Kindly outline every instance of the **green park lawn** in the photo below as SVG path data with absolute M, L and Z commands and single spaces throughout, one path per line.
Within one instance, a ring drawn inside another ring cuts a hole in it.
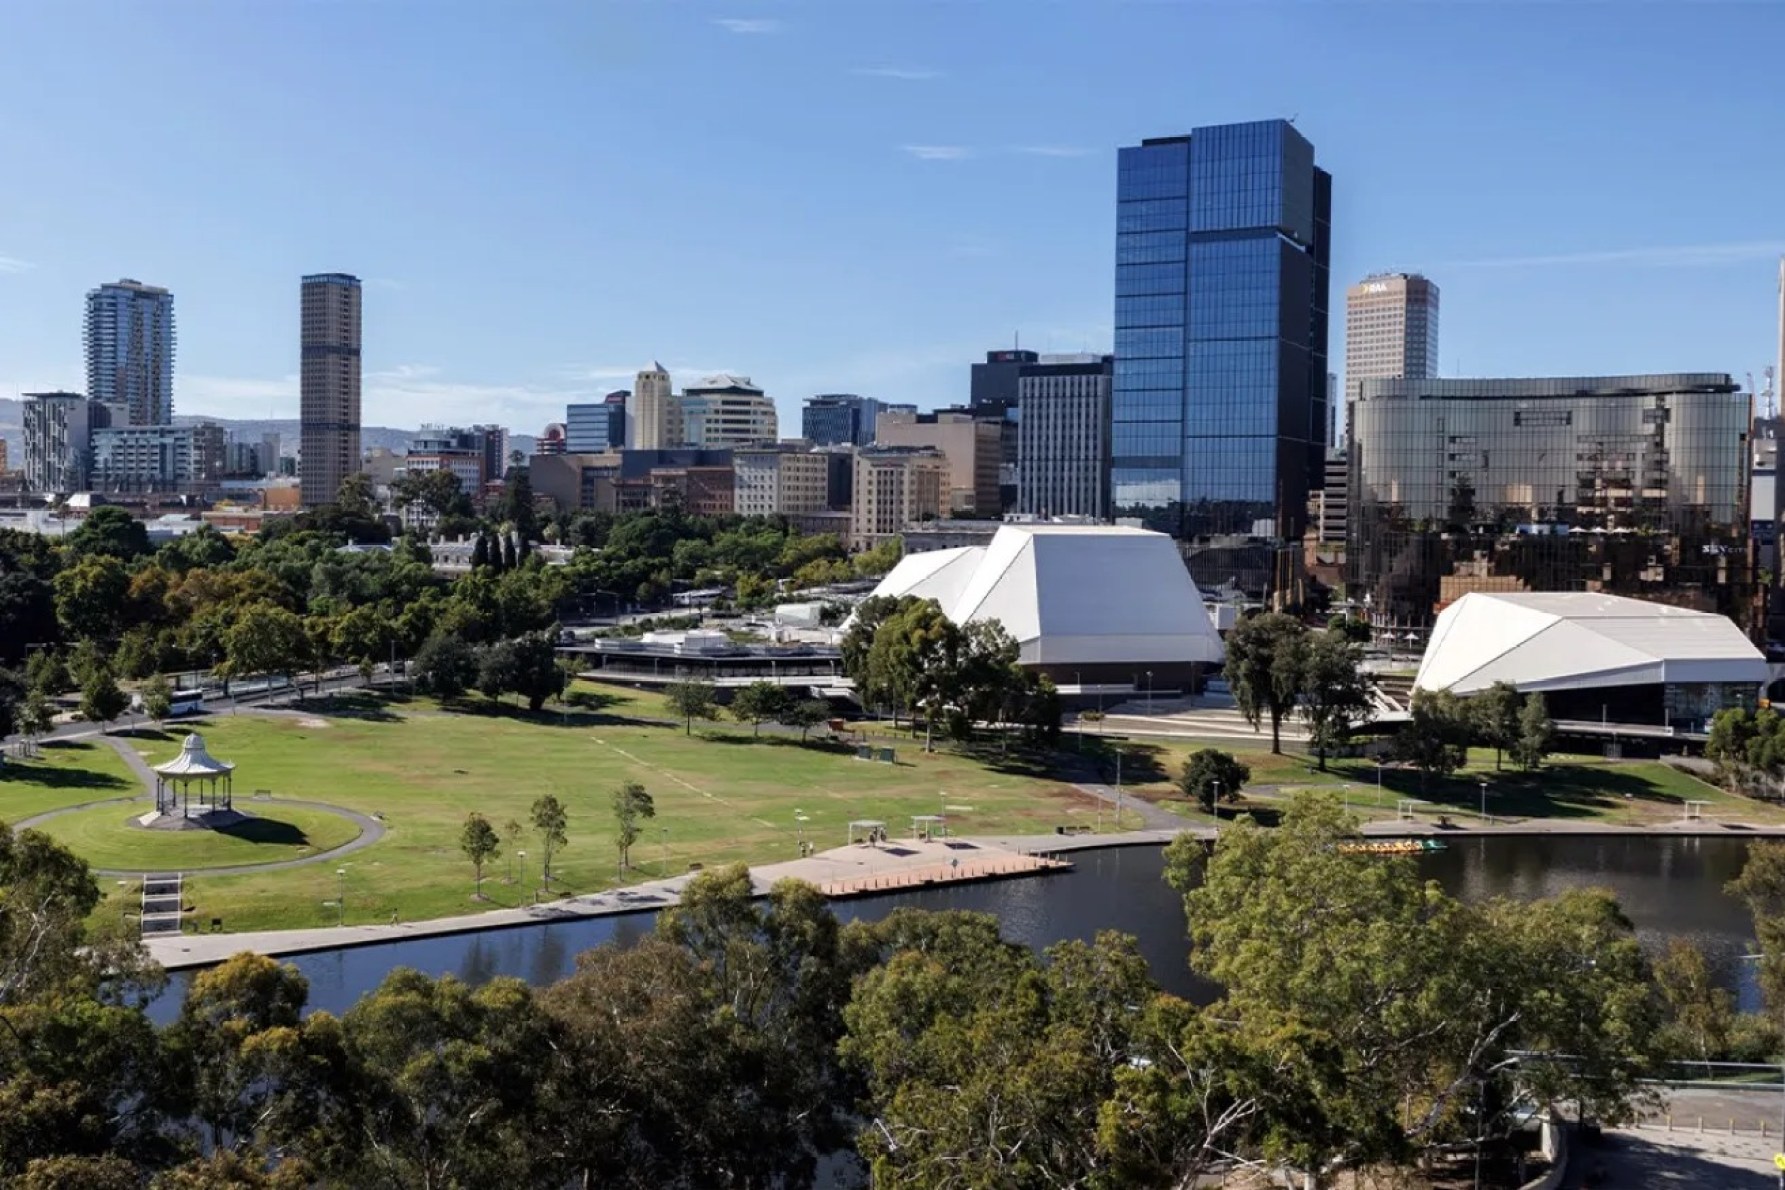
M 1302 788 L 1340 789 L 1353 810 L 1366 818 L 1395 818 L 1403 798 L 1424 804 L 1416 812 L 1427 818 L 1446 813 L 1462 822 L 1479 814 L 1482 779 L 1488 781 L 1488 814 L 1500 820 L 1596 820 L 1619 825 L 1655 825 L 1682 819 L 1688 801 L 1707 802 L 1701 813 L 1710 820 L 1785 825 L 1785 809 L 1726 792 L 1656 760 L 1611 761 L 1592 756 L 1555 754 L 1538 772 L 1526 773 L 1507 762 L 1497 770 L 1492 749 L 1472 749 L 1467 767 L 1449 778 L 1424 778 L 1415 770 L 1389 765 L 1380 769 L 1370 760 L 1332 760 L 1324 773 L 1312 757 L 1286 745 L 1284 754 L 1272 755 L 1266 747 L 1235 747 L 1231 741 L 1203 743 L 1110 737 L 1086 743 L 1108 776 L 1113 773 L 1113 748 L 1121 747 L 1125 785 L 1139 796 L 1200 819 L 1174 784 L 1189 754 L 1203 747 L 1221 747 L 1251 767 L 1248 804 L 1269 803 Z
M 49 741 L 40 746 L 36 757 L 24 759 L 7 758 L 0 770 L 0 821 L 11 823 L 55 809 L 104 799 L 134 796 L 142 788 L 122 758 L 109 745 L 91 740 Z
M 822 848 L 843 844 L 851 819 L 880 819 L 895 836 L 907 831 L 911 815 L 945 812 L 959 834 L 1046 834 L 1066 823 L 1116 828 L 1112 815 L 1054 774 L 1050 762 L 989 746 L 923 753 L 921 741 L 888 725 L 866 725 L 874 743 L 897 748 L 897 764 L 861 761 L 843 746 L 766 731 L 758 741 L 745 724 L 696 724 L 692 736 L 672 720 L 660 696 L 579 682 L 573 709 L 531 715 L 511 703 L 493 705 L 475 697 L 448 709 L 431 700 L 352 694 L 274 714 L 217 715 L 199 725 L 213 754 L 235 763 L 237 803 L 272 824 L 232 836 L 153 835 L 125 826 L 131 806 L 100 806 L 49 822 L 45 828 L 101 868 L 183 868 L 194 915 L 237 931 L 333 924 L 337 893 L 345 884 L 347 921 L 417 920 L 530 902 L 540 878 L 540 840 L 526 827 L 487 868 L 484 902 L 473 900 L 471 867 L 458 848 L 466 814 L 480 811 L 502 832 L 510 821 L 525 823 L 534 798 L 551 792 L 568 808 L 570 842 L 554 860 L 555 892 L 590 893 L 620 883 L 610 798 L 621 782 L 637 780 L 654 796 L 658 812 L 634 848 L 631 882 L 739 860 L 760 863 L 796 858 L 802 837 Z M 1492 753 L 1477 751 L 1465 773 L 1422 786 L 1418 773 L 1387 768 L 1378 795 L 1374 763 L 1336 760 L 1325 774 L 1295 751 L 1282 755 L 1225 744 L 1253 769 L 1248 805 L 1265 811 L 1297 788 L 1343 786 L 1355 810 L 1391 818 L 1400 798 L 1417 798 L 1466 822 L 1479 802 L 1479 776 L 1490 780 L 1490 812 L 1503 819 L 1597 819 L 1634 825 L 1678 820 L 1687 800 L 1708 801 L 1707 818 L 1758 823 L 1785 823 L 1785 812 L 1718 791 L 1657 762 L 1557 756 L 1541 773 L 1494 772 Z M 44 810 L 140 792 L 122 760 L 107 745 L 83 741 L 45 747 L 43 760 L 9 765 L 0 777 L 0 818 L 15 820 Z M 1113 777 L 1112 746 L 1122 748 L 1124 789 L 1196 820 L 1204 818 L 1176 792 L 1173 780 L 1197 742 L 1109 737 L 1083 739 L 1083 749 Z M 356 833 L 345 819 L 283 804 L 280 798 L 323 802 L 383 818 L 386 838 L 341 859 L 282 871 L 194 874 L 194 870 L 268 862 L 338 846 Z M 130 744 L 154 764 L 174 756 L 187 727 L 132 736 Z
M 97 868 L 127 871 L 176 871 L 195 868 L 232 867 L 298 858 L 342 846 L 360 835 L 359 825 L 342 816 L 308 808 L 284 806 L 276 802 L 241 803 L 253 816 L 232 828 L 215 831 L 151 831 L 129 826 L 128 821 L 151 807 L 147 798 L 128 805 L 118 804 L 92 807 L 52 819 L 37 828 L 76 852 Z
M 201 727 L 211 754 L 234 762 L 237 804 L 301 826 L 292 810 L 257 806 L 250 792 L 334 804 L 384 818 L 386 838 L 342 860 L 270 873 L 187 875 L 187 898 L 201 920 L 220 916 L 229 931 L 332 924 L 344 865 L 348 922 L 424 919 L 528 902 L 540 876 L 540 843 L 529 827 L 487 868 L 484 904 L 472 899 L 472 869 L 458 848 L 466 814 L 481 811 L 501 832 L 510 820 L 525 823 L 534 798 L 555 793 L 568 809 L 569 845 L 553 859 L 556 890 L 582 893 L 619 883 L 611 795 L 623 781 L 639 780 L 654 797 L 658 813 L 636 845 L 627 883 L 731 861 L 769 862 L 796 858 L 801 835 L 822 848 L 843 844 L 852 819 L 881 819 L 895 836 L 909 829 L 910 815 L 946 812 L 955 833 L 1051 833 L 1057 824 L 1095 821 L 1095 803 L 1020 761 L 922 752 L 920 741 L 886 740 L 898 749 L 896 764 L 860 761 L 844 748 L 765 734 L 754 741 L 747 725 L 696 725 L 692 736 L 669 722 L 660 698 L 583 684 L 597 705 L 530 716 L 510 703 L 496 708 L 475 699 L 449 711 L 426 699 L 392 701 L 361 696 L 270 715 L 216 716 Z M 100 837 L 71 838 L 79 850 L 120 845 L 101 818 L 124 807 L 109 807 L 92 824 Z M 147 747 L 153 764 L 174 755 L 177 735 Z M 292 847 L 261 844 L 266 859 L 289 858 Z

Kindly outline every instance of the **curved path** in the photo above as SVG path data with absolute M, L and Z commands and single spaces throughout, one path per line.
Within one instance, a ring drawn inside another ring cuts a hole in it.
M 317 810 L 346 818 L 357 826 L 360 832 L 354 839 L 334 848 L 299 858 L 251 864 L 179 869 L 185 875 L 237 875 L 285 870 L 337 859 L 381 841 L 387 832 L 382 821 L 359 812 L 331 804 L 299 799 L 270 799 L 270 804 Z M 58 817 L 96 807 L 114 804 L 123 805 L 142 800 L 144 793 L 130 797 L 107 798 L 59 808 L 32 816 L 14 824 L 14 830 L 33 828 Z M 127 764 L 145 783 L 145 793 L 153 789 L 154 772 L 141 755 L 131 748 L 126 740 L 102 735 L 103 740 L 117 751 Z M 93 868 L 96 875 L 107 877 L 126 877 L 172 873 L 146 872 L 142 868 L 128 869 Z

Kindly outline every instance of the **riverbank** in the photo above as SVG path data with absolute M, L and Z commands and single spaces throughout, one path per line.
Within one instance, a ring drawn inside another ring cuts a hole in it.
M 1219 833 L 1213 826 L 1193 825 L 1174 830 L 1152 829 L 1100 835 L 1006 835 L 917 842 L 896 840 L 877 848 L 860 844 L 817 853 L 807 858 L 751 867 L 753 887 L 762 896 L 780 879 L 806 880 L 836 900 L 906 890 L 1023 878 L 1071 869 L 1070 856 L 1079 851 L 1141 846 L 1162 847 L 1181 833 L 1212 840 Z M 498 908 L 417 922 L 387 922 L 224 934 L 179 934 L 144 940 L 151 957 L 171 971 L 211 966 L 245 950 L 276 957 L 611 916 L 654 912 L 677 904 L 691 874 L 516 908 Z M 1370 839 L 1435 838 L 1457 842 L 1484 837 L 1627 837 L 1747 839 L 1785 838 L 1785 828 L 1684 820 L 1676 824 L 1640 827 L 1587 821 L 1553 821 L 1461 824 L 1446 828 L 1423 822 L 1365 824 L 1362 834 Z

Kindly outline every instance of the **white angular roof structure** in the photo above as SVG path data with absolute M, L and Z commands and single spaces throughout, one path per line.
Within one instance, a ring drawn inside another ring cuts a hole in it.
M 1470 695 L 1505 680 L 1525 692 L 1668 683 L 1767 683 L 1770 674 L 1764 657 L 1733 622 L 1724 616 L 1618 596 L 1592 593 L 1473 593 L 1466 594 L 1439 614 L 1415 681 L 1417 687 Z
M 173 759 L 155 767 L 154 771 L 166 777 L 215 777 L 230 773 L 235 767 L 233 763 L 219 760 L 209 754 L 202 737 L 196 733 L 191 733 L 183 742 L 181 752 Z
M 1168 662 L 1220 663 L 1224 655 L 1221 641 L 1173 540 L 1162 533 L 1116 526 L 1035 524 L 1001 526 L 989 545 L 927 552 L 906 557 L 877 586 L 873 595 L 933 598 L 955 624 L 997 619 L 1019 643 L 1021 663 L 1043 665 Z

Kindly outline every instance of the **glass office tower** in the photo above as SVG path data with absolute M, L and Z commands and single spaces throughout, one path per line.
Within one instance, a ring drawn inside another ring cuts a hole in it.
M 1147 140 L 1119 154 L 1111 488 L 1112 513 L 1185 537 L 1237 534 L 1290 539 L 1301 534 L 1309 489 L 1320 484 L 1325 436 L 1331 179 L 1314 165 L 1314 147 L 1286 120 L 1199 128 L 1186 136 Z
M 1365 380 L 1355 403 L 1347 557 L 1352 587 L 1379 626 L 1429 626 L 1443 607 L 1471 591 L 1598 591 L 1721 612 L 1746 625 L 1752 618 L 1752 570 L 1749 558 L 1749 398 L 1727 373 L 1594 377 Z

